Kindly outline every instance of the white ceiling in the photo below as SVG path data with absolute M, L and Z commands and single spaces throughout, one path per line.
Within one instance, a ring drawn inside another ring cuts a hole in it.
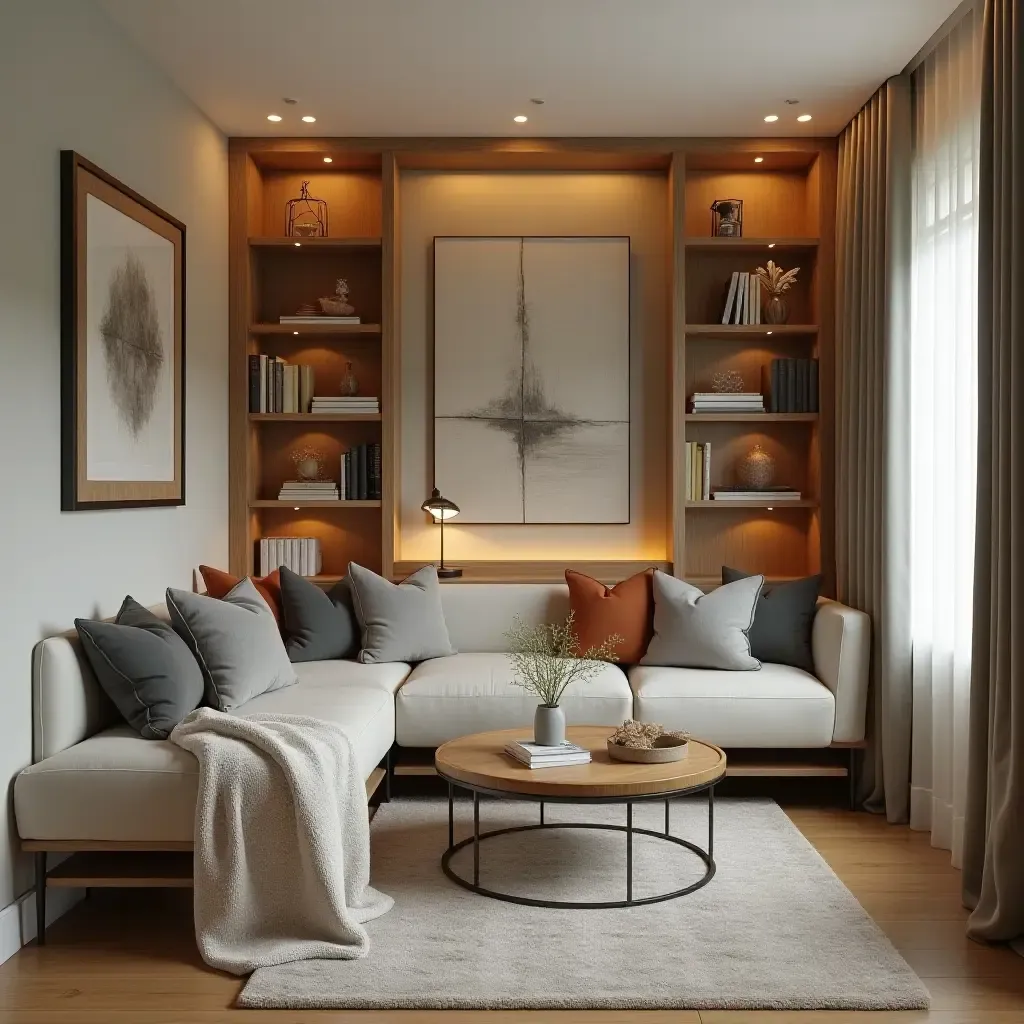
M 956 0 L 409 0 L 99 0 L 108 13 L 228 135 L 705 136 L 835 135 L 883 80 L 902 69 L 954 9 Z M 794 121 L 801 111 L 814 115 L 807 125 Z M 522 128 L 511 121 L 520 112 L 530 117 Z M 285 117 L 279 125 L 265 120 L 270 111 Z M 298 120 L 306 112 L 318 117 L 314 126 Z M 781 115 L 775 126 L 762 121 L 769 112 Z M 282 104 L 285 95 L 300 100 L 296 107 Z M 544 106 L 530 104 L 530 97 L 544 97 Z

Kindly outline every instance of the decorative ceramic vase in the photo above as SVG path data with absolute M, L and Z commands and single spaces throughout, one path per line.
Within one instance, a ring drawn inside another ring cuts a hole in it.
M 780 296 L 774 296 L 769 298 L 763 309 L 764 322 L 768 324 L 784 324 L 788 322 L 789 312 L 788 301 Z
M 759 444 L 755 444 L 740 461 L 737 468 L 737 473 L 740 483 L 746 487 L 755 490 L 765 489 L 771 485 L 774 478 L 775 468 L 775 459 Z
M 340 381 L 340 395 L 348 397 L 357 395 L 359 386 L 358 381 L 353 372 L 353 366 L 352 362 L 347 362 L 345 372 Z
M 565 743 L 565 718 L 561 707 L 557 705 L 542 705 L 537 706 L 534 722 L 534 743 L 543 746 L 557 746 Z

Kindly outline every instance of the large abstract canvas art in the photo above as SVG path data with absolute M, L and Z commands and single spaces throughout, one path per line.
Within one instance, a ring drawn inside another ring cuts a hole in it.
M 628 237 L 439 237 L 434 239 L 434 484 L 461 507 L 460 522 L 488 524 L 600 524 L 629 522 L 630 372 L 630 254 Z
M 66 510 L 184 504 L 184 225 L 75 153 L 62 153 L 62 396 L 63 436 L 62 508 Z

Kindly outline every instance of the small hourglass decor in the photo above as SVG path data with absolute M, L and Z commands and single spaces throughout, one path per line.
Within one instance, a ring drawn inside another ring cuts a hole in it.
M 348 361 L 343 375 L 340 382 L 340 396 L 350 397 L 358 394 L 359 384 L 357 379 L 353 371 L 353 363 Z
M 755 444 L 739 462 L 737 469 L 737 475 L 741 484 L 753 490 L 761 490 L 769 488 L 774 480 L 775 468 L 775 459 L 759 444 Z
M 743 201 L 739 199 L 725 199 L 716 201 L 711 205 L 712 219 L 712 237 L 731 237 L 738 238 L 742 236 L 742 223 Z
M 286 235 L 290 237 L 326 237 L 328 233 L 328 207 L 326 201 L 309 195 L 309 180 L 302 182 L 299 197 L 289 200 L 286 207 Z

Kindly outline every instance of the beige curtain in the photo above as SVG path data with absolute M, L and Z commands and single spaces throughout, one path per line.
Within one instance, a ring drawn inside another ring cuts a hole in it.
M 899 76 L 885 83 L 840 136 L 837 205 L 836 442 L 836 486 L 837 588 L 839 600 L 870 613 L 873 625 L 869 730 L 870 746 L 864 759 L 860 791 L 870 809 L 884 811 L 891 822 L 908 820 L 912 708 L 909 572 L 909 483 L 910 213 L 911 205 L 910 160 L 911 125 L 909 81 Z
M 972 937 L 996 941 L 1016 940 L 1019 952 L 1024 946 L 1024 13 L 1018 0 L 986 0 L 982 42 L 982 94 L 979 203 L 979 301 L 978 486 L 974 632 L 969 741 L 969 763 L 963 882 L 965 903 L 974 909 L 968 924 Z

